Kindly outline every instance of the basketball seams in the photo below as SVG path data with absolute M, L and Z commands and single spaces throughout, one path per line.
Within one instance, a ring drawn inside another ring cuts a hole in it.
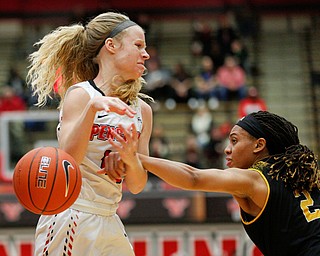
M 31 162 L 29 165 L 28 176 L 27 182 L 28 184 L 28 194 L 30 201 L 35 208 L 39 210 L 39 214 L 41 210 L 41 208 L 40 208 L 35 204 L 32 196 L 31 187 L 31 177 L 30 177 L 32 173 L 32 169 L 33 169 L 32 167 L 34 163 L 35 159 L 41 150 L 43 148 L 40 148 L 36 150 Z M 38 160 L 38 162 L 38 167 L 40 164 Z
M 52 184 L 49 195 L 47 199 L 47 201 L 41 213 L 41 214 L 45 212 L 53 212 L 57 210 L 58 209 L 55 209 L 47 211 L 47 209 L 46 209 L 49 203 L 53 193 L 54 188 L 58 170 L 59 157 L 58 150 L 57 148 L 54 148 L 55 152 L 55 163 L 54 176 Z M 59 209 L 62 207 L 60 206 L 57 208 Z M 52 162 L 52 159 L 51 160 Z

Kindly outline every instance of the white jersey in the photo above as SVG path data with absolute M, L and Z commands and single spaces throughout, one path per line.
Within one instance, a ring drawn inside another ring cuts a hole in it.
M 140 133 L 142 128 L 142 119 L 140 105 L 134 108 L 138 112 L 133 118 L 103 111 L 96 113 L 85 158 L 80 165 L 82 176 L 82 187 L 79 197 L 71 207 L 61 213 L 54 215 L 41 215 L 37 225 L 35 237 L 35 248 L 34 255 L 54 256 L 57 255 L 79 255 L 98 256 L 102 255 L 115 256 L 134 256 L 134 251 L 121 221 L 116 212 L 120 200 L 122 195 L 121 191 L 122 187 L 121 182 L 118 184 L 108 178 L 108 176 L 103 174 L 97 174 L 97 171 L 102 169 L 104 157 L 113 149 L 107 140 L 111 135 L 110 131 L 118 128 L 119 123 L 125 126 L 134 123 Z M 104 95 L 95 85 L 92 81 L 79 83 L 73 86 L 68 89 L 67 93 L 76 88 L 82 88 L 89 94 L 91 98 Z M 62 112 L 60 112 L 60 118 L 57 130 L 57 135 L 59 140 L 60 126 L 63 122 Z
M 82 186 L 80 194 L 78 198 L 71 208 L 78 210 L 95 214 L 106 215 L 111 215 L 115 213 L 122 196 L 122 180 L 116 183 L 107 176 L 96 172 L 104 167 L 104 158 L 114 149 L 107 139 L 112 136 L 110 130 L 115 130 L 120 132 L 118 126 L 120 123 L 125 127 L 133 123 L 134 123 L 137 129 L 138 133 L 141 133 L 142 127 L 142 117 L 140 105 L 132 106 L 136 111 L 137 113 L 132 119 L 125 115 L 121 115 L 111 112 L 100 111 L 96 113 L 86 154 L 84 159 L 80 166 L 82 177 Z M 73 85 L 68 89 L 67 93 L 76 88 L 82 88 L 88 93 L 91 98 L 104 95 L 102 91 L 91 80 Z M 57 130 L 57 136 L 59 140 L 60 124 L 64 121 L 61 113 L 59 123 Z

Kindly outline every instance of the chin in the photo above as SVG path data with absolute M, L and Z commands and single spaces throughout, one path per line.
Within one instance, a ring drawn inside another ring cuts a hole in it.
M 137 72 L 137 73 L 129 75 L 130 76 L 126 76 L 125 81 L 128 81 L 126 82 L 131 81 L 132 81 L 136 80 L 142 76 L 142 74 Z

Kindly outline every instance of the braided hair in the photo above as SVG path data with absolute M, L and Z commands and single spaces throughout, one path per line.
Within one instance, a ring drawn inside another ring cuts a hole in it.
M 294 190 L 300 191 L 305 190 L 310 191 L 314 188 L 320 188 L 320 175 L 318 168 L 317 158 L 311 150 L 306 145 L 301 145 L 298 136 L 298 128 L 284 118 L 272 113 L 265 111 L 260 111 L 251 114 L 257 121 L 263 130 L 264 133 L 272 137 L 272 141 L 277 143 L 268 144 L 268 139 L 266 139 L 268 149 L 272 163 L 270 167 L 269 175 L 276 180 L 282 180 L 286 186 L 290 186 Z

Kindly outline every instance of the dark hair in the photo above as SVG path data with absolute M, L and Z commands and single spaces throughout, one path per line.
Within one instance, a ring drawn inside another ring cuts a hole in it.
M 300 191 L 305 190 L 310 191 L 314 188 L 320 188 L 319 183 L 319 176 L 317 158 L 311 150 L 306 146 L 300 144 L 298 136 L 298 128 L 284 118 L 272 113 L 265 111 L 259 111 L 251 114 L 259 123 L 264 132 L 268 134 L 272 134 L 273 140 L 277 142 L 278 150 L 273 148 L 268 149 L 272 159 L 273 159 L 269 174 L 273 179 L 282 180 L 285 184 L 290 186 L 294 190 Z M 277 152 L 276 154 L 272 154 L 271 152 Z

